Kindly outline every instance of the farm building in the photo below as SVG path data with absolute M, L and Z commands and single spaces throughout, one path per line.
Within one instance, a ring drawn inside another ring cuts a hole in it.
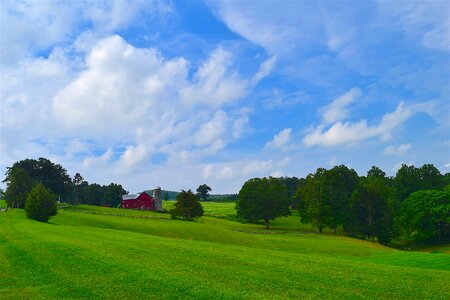
M 151 210 L 155 210 L 159 211 L 162 210 L 161 193 L 161 187 L 156 187 L 153 192 L 151 196 L 147 190 L 139 194 L 125 195 L 122 196 L 122 207 L 126 209 L 134 209 Z

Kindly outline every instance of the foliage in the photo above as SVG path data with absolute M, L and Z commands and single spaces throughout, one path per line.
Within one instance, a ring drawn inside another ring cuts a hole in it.
M 289 205 L 289 200 L 286 186 L 277 178 L 270 177 L 268 178 L 257 178 L 251 179 L 245 182 L 239 193 L 238 199 L 236 207 L 238 217 L 245 219 L 251 222 L 255 222 L 261 219 L 264 221 L 266 228 L 269 228 L 269 221 L 282 216 L 286 216 L 290 214 Z
M 164 191 L 163 194 L 163 200 L 167 201 L 168 199 L 169 201 L 169 193 L 166 191 Z
M 84 201 L 83 187 L 87 186 L 88 184 L 88 182 L 84 180 L 80 173 L 76 173 L 72 181 L 72 182 L 74 186 L 74 201 L 72 201 L 76 204 L 83 203 Z
M 349 218 L 349 203 L 353 192 L 358 182 L 359 178 L 356 172 L 352 169 L 350 169 L 343 165 L 336 166 L 329 170 L 325 170 L 322 180 L 323 197 L 321 198 L 324 202 L 324 206 L 329 215 L 326 216 L 324 224 L 333 229 L 336 234 L 338 224 L 339 225 L 345 225 Z
M 287 193 L 288 197 L 291 201 L 291 205 L 293 205 L 295 204 L 294 197 L 295 194 L 300 181 L 300 179 L 296 177 L 281 177 L 277 178 L 281 183 L 285 185 L 287 189 Z
M 348 227 L 354 233 L 370 238 L 376 237 L 383 244 L 387 244 L 390 240 L 392 236 L 392 232 L 393 218 L 390 206 L 394 193 L 393 189 L 387 185 L 385 178 L 369 172 L 367 178 L 361 178 L 357 187 L 352 194 L 350 208 L 351 216 Z
M 0 199 L 4 199 L 5 195 L 5 193 L 3 189 L 1 187 L 0 190 Z
M 413 166 L 408 166 L 403 164 L 396 174 L 395 179 L 395 184 L 397 192 L 397 199 L 400 203 L 406 199 L 410 194 L 416 191 L 423 190 L 428 190 L 433 189 L 440 190 L 444 188 L 445 184 L 445 178 L 434 165 L 430 164 L 425 164 L 421 167 L 417 168 Z
M 208 201 L 207 200 L 209 196 L 209 192 L 213 190 L 208 186 L 209 185 L 203 184 L 199 186 L 196 191 L 200 199 L 204 201 Z
M 338 225 L 345 225 L 350 217 L 349 214 L 349 205 L 352 193 L 358 182 L 358 174 L 352 169 L 348 169 L 345 165 L 340 166 L 336 166 L 329 170 L 318 168 L 315 173 L 308 175 L 305 182 L 300 185 L 295 196 L 299 205 L 299 212 L 302 222 L 311 223 L 319 229 L 319 232 L 322 232 L 325 226 L 332 228 L 336 234 Z
M 190 190 L 186 191 L 182 190 L 178 195 L 176 199 L 176 203 L 174 204 L 174 208 L 170 211 L 172 218 L 182 217 L 187 220 L 192 220 L 203 215 L 204 212 L 202 206 L 199 202 L 197 196 Z
M 432 190 L 423 190 L 412 193 L 403 203 L 398 213 L 397 225 L 401 228 L 402 238 L 407 242 L 442 241 L 450 242 L 450 194 L 444 191 Z
M 53 216 L 57 214 L 56 196 L 50 191 L 45 188 L 45 186 L 39 183 L 40 184 L 35 185 L 28 195 L 26 199 L 25 208 L 26 213 L 28 217 L 42 222 L 46 222 Z
M 11 179 L 11 172 L 16 168 L 21 168 L 37 183 L 41 183 L 55 194 L 60 196 L 64 201 L 71 195 L 72 189 L 72 182 L 66 170 L 60 164 L 55 164 L 49 160 L 41 157 L 37 160 L 33 159 L 26 159 L 14 163 L 12 167 L 7 167 L 6 177 L 3 182 L 9 182 Z
M 8 207 L 24 208 L 27 195 L 33 187 L 35 183 L 25 170 L 19 167 L 16 167 L 9 170 L 9 176 L 6 189 L 5 196 L 7 203 Z

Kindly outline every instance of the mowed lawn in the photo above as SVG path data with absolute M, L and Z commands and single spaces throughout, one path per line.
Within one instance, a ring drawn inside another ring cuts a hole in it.
M 0 213 L 0 299 L 86 298 L 97 299 L 191 298 L 196 299 L 266 299 L 337 298 L 447 299 L 450 292 L 450 255 L 439 253 L 407 252 L 392 249 L 368 242 L 339 236 L 312 234 L 301 225 L 294 226 L 299 217 L 293 216 L 275 221 L 272 229 L 266 230 L 261 226 L 205 216 L 194 222 L 171 220 L 167 214 L 85 206 L 65 208 L 47 224 L 27 219 L 23 210 L 16 209 Z

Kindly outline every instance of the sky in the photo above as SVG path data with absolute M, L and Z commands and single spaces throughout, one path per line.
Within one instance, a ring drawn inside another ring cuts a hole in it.
M 443 173 L 450 172 L 450 1 L 120 1 L 14 1 L 0 0 L 0 173 L 4 174 L 7 167 L 22 159 L 45 157 L 63 166 L 72 177 L 78 171 L 88 182 L 104 184 L 119 183 L 132 193 L 159 186 L 167 190 L 194 189 L 205 182 L 213 189 L 212 193 L 237 193 L 245 181 L 253 177 L 290 176 L 304 177 L 319 167 L 329 168 L 342 164 L 355 169 L 362 177 L 374 164 L 392 176 L 403 163 L 418 166 L 431 162 Z

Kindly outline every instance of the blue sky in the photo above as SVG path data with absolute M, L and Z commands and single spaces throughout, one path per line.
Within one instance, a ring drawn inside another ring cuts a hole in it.
M 450 5 L 448 1 L 103 1 L 1 1 L 0 47 L 2 78 L 0 86 L 1 116 L 0 173 L 17 160 L 43 156 L 63 165 L 71 175 L 78 171 L 90 182 L 123 184 L 128 191 L 137 192 L 158 185 L 170 190 L 193 189 L 204 183 L 210 185 L 215 193 L 235 193 L 248 178 L 267 176 L 305 176 L 317 168 L 345 164 L 363 175 L 374 164 L 393 176 L 402 163 L 420 165 L 431 162 L 444 173 L 450 171 Z

